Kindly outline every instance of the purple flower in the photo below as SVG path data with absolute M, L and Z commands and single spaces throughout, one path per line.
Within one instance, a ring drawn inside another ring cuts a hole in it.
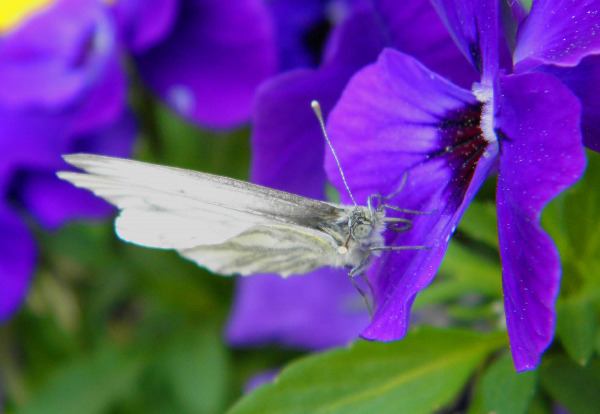
M 333 30 L 324 54 L 324 60 L 318 69 L 300 69 L 282 74 L 264 83 L 258 92 L 253 119 L 252 143 L 253 147 L 252 180 L 257 183 L 320 199 L 325 198 L 326 175 L 324 168 L 325 144 L 310 105 L 310 100 L 319 99 L 326 114 L 332 108 L 350 78 L 363 66 L 374 61 L 384 45 L 391 45 L 411 52 L 461 84 L 471 84 L 476 74 L 463 59 L 437 15 L 427 0 L 409 0 L 399 5 L 393 0 L 378 2 L 377 11 L 367 5 L 356 4 L 346 10 L 347 17 Z M 227 331 L 229 341 L 238 345 L 251 345 L 273 342 L 299 347 L 313 349 L 343 344 L 355 338 L 368 322 L 368 315 L 359 295 L 353 289 L 346 272 L 340 270 L 322 269 L 307 275 L 282 279 L 274 275 L 257 276 L 239 281 L 236 301 Z
M 114 6 L 115 15 L 121 29 L 121 36 L 132 54 L 142 77 L 149 87 L 180 114 L 202 125 L 221 128 L 235 126 L 248 120 L 252 101 L 257 86 L 276 70 L 276 52 L 269 13 L 261 0 L 118 0 Z
M 59 0 L 44 8 L 31 11 L 0 33 L 0 151 L 0 284 L 0 321 L 8 318 L 18 307 L 24 298 L 35 264 L 35 243 L 23 217 L 28 215 L 47 228 L 54 228 L 74 217 L 100 217 L 110 211 L 108 206 L 86 192 L 78 190 L 54 177 L 55 171 L 64 167 L 60 155 L 67 152 L 88 151 L 117 155 L 127 155 L 136 130 L 126 106 L 126 86 L 124 74 L 119 62 L 119 51 L 113 26 L 107 10 L 96 0 Z
M 283 279 L 276 275 L 260 275 L 239 281 L 236 299 L 226 333 L 229 344 L 241 346 L 252 346 L 276 343 L 295 348 L 322 349 L 347 343 L 354 339 L 368 323 L 368 316 L 361 299 L 349 282 L 347 274 L 340 270 L 322 269 L 305 276 Z
M 267 2 L 274 24 L 279 60 L 279 70 L 288 70 L 303 67 L 314 67 L 320 64 L 322 48 L 331 27 L 335 22 L 330 21 L 333 17 L 328 12 L 336 2 L 329 0 L 268 0 Z
M 592 150 L 600 151 L 600 97 L 596 90 L 600 82 L 600 1 L 594 0 L 569 1 L 565 0 L 553 1 L 534 1 L 529 16 L 520 24 L 514 56 L 515 71 L 522 72 L 535 70 L 552 74 L 565 83 L 580 100 L 582 107 L 582 131 L 585 145 Z
M 329 35 L 347 16 L 351 9 L 356 7 L 360 2 L 367 3 L 367 0 L 266 0 L 273 17 L 279 57 L 280 70 L 290 70 L 299 68 L 318 67 L 322 61 L 324 49 Z
M 571 91 L 555 77 L 542 72 L 531 72 L 537 61 L 575 66 L 582 57 L 593 50 L 589 43 L 577 41 L 579 33 L 587 33 L 598 24 L 597 6 L 576 7 L 568 10 L 563 6 L 573 2 L 537 1 L 520 30 L 515 54 L 516 72 L 508 75 L 499 70 L 498 0 L 435 0 L 434 4 L 465 57 L 482 75 L 470 90 L 458 86 L 425 66 L 412 56 L 386 48 L 375 64 L 365 68 L 353 78 L 329 118 L 329 129 L 354 195 L 362 203 L 371 193 L 392 194 L 407 175 L 407 184 L 391 204 L 429 213 L 414 217 L 413 227 L 409 232 L 387 236 L 388 245 L 429 245 L 428 250 L 384 254 L 373 265 L 369 274 L 375 285 L 377 309 L 372 322 L 361 335 L 368 339 L 388 341 L 402 338 L 408 329 L 410 309 L 417 293 L 431 283 L 460 217 L 482 183 L 493 172 L 498 172 L 497 197 L 499 241 L 502 261 L 505 312 L 514 362 L 518 370 L 532 369 L 538 364 L 541 354 L 552 340 L 555 320 L 554 304 L 559 287 L 560 265 L 557 249 L 538 223 L 541 210 L 551 199 L 578 179 L 585 165 L 580 126 L 581 104 Z M 536 43 L 527 35 L 537 21 L 549 22 L 559 30 Z M 331 159 L 327 159 L 327 172 L 338 188 L 342 188 L 338 172 Z M 578 30 L 571 30 L 570 22 L 577 24 Z M 596 19 L 583 18 L 591 13 Z

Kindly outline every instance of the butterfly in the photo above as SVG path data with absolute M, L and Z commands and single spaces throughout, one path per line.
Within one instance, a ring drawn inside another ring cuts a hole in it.
M 182 256 L 215 273 L 226 275 L 238 274 L 275 273 L 284 277 L 294 274 L 303 274 L 324 266 L 349 269 L 351 277 L 363 273 L 374 256 L 385 250 L 421 249 L 425 246 L 386 246 L 383 235 L 387 227 L 401 232 L 409 229 L 411 221 L 405 218 L 385 216 L 388 209 L 417 214 L 418 212 L 400 209 L 385 204 L 387 198 L 377 195 L 370 196 L 366 206 L 357 205 L 340 168 L 342 178 L 354 205 L 343 205 L 317 200 L 226 177 L 127 159 L 89 154 L 72 154 L 63 156 L 67 162 L 83 172 L 59 171 L 57 176 L 81 188 L 87 189 L 116 206 L 120 211 L 115 221 L 115 232 L 122 240 L 146 247 L 175 250 Z M 339 166 L 339 162 L 326 132 L 319 104 L 314 100 L 312 104 L 327 142 Z

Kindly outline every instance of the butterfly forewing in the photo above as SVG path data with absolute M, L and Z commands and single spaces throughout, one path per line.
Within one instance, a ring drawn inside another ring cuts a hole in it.
M 311 199 L 233 179 L 199 172 L 123 159 L 87 154 L 73 154 L 65 157 L 66 161 L 86 172 L 60 172 L 59 176 L 79 187 L 86 188 L 115 205 L 121 210 L 115 225 L 117 234 L 124 240 L 145 246 L 178 250 L 188 258 L 217 272 L 250 274 L 260 272 L 273 272 L 282 274 L 303 273 L 324 265 L 335 265 L 336 240 L 331 236 L 331 225 L 347 215 L 351 208 Z M 321 231 L 327 227 L 329 232 Z

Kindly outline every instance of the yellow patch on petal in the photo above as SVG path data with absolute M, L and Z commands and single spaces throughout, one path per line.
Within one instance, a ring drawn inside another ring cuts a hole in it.
M 15 28 L 27 17 L 43 8 L 48 6 L 56 0 L 0 0 L 0 32 L 2 32 Z

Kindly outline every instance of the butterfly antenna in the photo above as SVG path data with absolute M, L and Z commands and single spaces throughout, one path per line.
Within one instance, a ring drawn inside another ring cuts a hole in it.
M 328 135 L 326 130 L 321 108 L 320 103 L 316 100 L 311 101 L 311 106 L 318 120 L 323 135 L 329 147 L 334 158 L 341 176 L 344 185 L 350 198 L 355 206 L 357 205 L 356 201 L 351 191 L 340 163 L 339 159 L 335 150 Z
M 357 282 L 353 276 L 349 276 L 352 284 L 355 289 L 360 295 L 368 311 L 370 317 L 372 318 L 373 316 L 373 309 L 371 304 L 369 300 L 369 297 L 365 291 L 359 286 Z M 368 279 L 365 278 L 367 281 L 369 288 L 372 293 L 372 288 Z

